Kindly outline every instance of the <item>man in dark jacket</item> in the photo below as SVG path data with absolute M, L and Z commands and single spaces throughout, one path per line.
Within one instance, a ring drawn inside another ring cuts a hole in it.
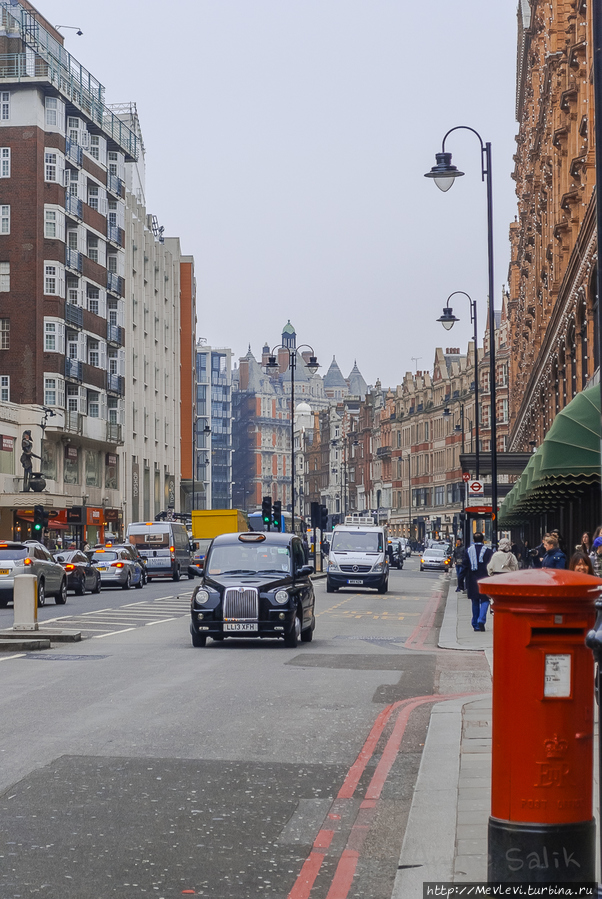
M 542 543 L 546 551 L 541 563 L 543 568 L 549 568 L 566 569 L 566 555 L 560 549 L 557 537 L 553 534 L 546 534 L 543 539 Z
M 474 631 L 485 631 L 486 616 L 489 605 L 489 599 L 486 595 L 479 592 L 478 584 L 479 580 L 488 578 L 487 565 L 493 554 L 492 548 L 483 545 L 484 538 L 483 534 L 476 532 L 473 538 L 473 543 L 464 554 L 463 565 L 464 582 L 468 597 L 472 604 L 472 624 Z
M 457 540 L 453 553 L 453 560 L 456 568 L 457 584 L 456 592 L 464 592 L 464 582 L 463 565 L 465 553 L 464 546 L 461 540 Z

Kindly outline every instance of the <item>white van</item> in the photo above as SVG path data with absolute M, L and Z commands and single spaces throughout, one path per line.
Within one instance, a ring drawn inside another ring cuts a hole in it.
M 135 522 L 127 526 L 127 540 L 134 545 L 144 560 L 148 581 L 155 577 L 169 577 L 178 582 L 184 573 L 190 578 L 195 576 L 191 571 L 192 557 L 190 543 L 185 525 L 178 522 L 161 521 L 157 522 Z
M 387 555 L 388 534 L 386 527 L 376 525 L 372 518 L 352 515 L 345 518 L 345 524 L 336 526 L 331 535 L 327 572 L 327 592 L 334 592 L 341 587 L 373 587 L 380 593 L 385 594 L 388 589 L 389 569 Z

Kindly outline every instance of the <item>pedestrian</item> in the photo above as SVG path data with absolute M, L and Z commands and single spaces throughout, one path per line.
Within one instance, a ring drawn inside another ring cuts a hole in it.
M 472 615 L 471 624 L 475 632 L 485 631 L 486 616 L 489 605 L 489 597 L 479 592 L 478 582 L 487 577 L 487 565 L 493 554 L 491 548 L 484 545 L 484 535 L 477 531 L 473 537 L 473 543 L 464 554 L 463 563 L 463 569 L 465 588 L 472 605 Z
M 602 577 L 602 537 L 598 536 L 593 539 L 592 547 L 592 551 L 590 554 L 590 558 L 595 576 Z
M 541 568 L 566 569 L 566 555 L 560 550 L 558 539 L 555 534 L 546 534 L 543 539 L 543 545 L 546 551 L 541 562 Z
M 509 539 L 502 538 L 499 542 L 497 551 L 492 556 L 487 566 L 489 576 L 506 573 L 518 570 L 518 561 L 512 550 L 512 545 Z
M 581 573 L 594 575 L 594 571 L 591 559 L 588 554 L 578 550 L 572 556 L 569 563 L 569 570 L 575 571 Z
M 556 536 L 560 550 L 566 555 L 566 544 L 563 538 L 558 529 L 554 529 L 550 532 L 551 536 Z
M 584 553 L 589 556 L 592 551 L 592 546 L 593 540 L 591 532 L 584 532 L 582 535 L 581 542 L 575 546 L 575 550 Z
M 456 592 L 463 592 L 465 588 L 464 584 L 463 565 L 465 551 L 462 541 L 458 539 L 455 547 L 453 551 L 453 560 L 455 565 L 457 578 L 457 585 Z

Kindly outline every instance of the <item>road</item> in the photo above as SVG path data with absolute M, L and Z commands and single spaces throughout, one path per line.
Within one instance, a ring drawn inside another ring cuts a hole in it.
M 194 650 L 188 632 L 190 581 L 154 583 L 139 591 L 103 591 L 100 596 L 72 597 L 64 607 L 45 606 L 40 619 L 59 618 L 63 626 L 84 628 L 85 640 L 40 653 L 0 655 L 2 731 L 0 777 L 0 897 L 46 896 L 55 899 L 123 899 L 193 895 L 221 899 L 361 899 L 390 899 L 433 700 L 488 689 L 487 663 L 478 654 L 436 650 L 447 576 L 419 570 L 416 556 L 399 572 L 391 572 L 389 594 L 345 591 L 327 595 L 324 580 L 316 581 L 317 625 L 313 642 L 292 650 L 275 641 L 229 640 Z M 11 617 L 11 609 L 0 612 L 0 627 Z

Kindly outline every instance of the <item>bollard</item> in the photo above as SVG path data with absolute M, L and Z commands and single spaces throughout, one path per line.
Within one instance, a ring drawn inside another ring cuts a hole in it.
M 488 830 L 488 878 L 490 882 L 514 883 L 572 882 L 591 883 L 595 880 L 595 822 L 593 818 L 593 657 L 583 642 L 595 619 L 594 601 L 602 593 L 602 579 L 564 570 L 538 569 L 499 575 L 479 582 L 479 589 L 494 600 L 494 641 L 491 815 Z
M 14 576 L 14 619 L 13 630 L 38 630 L 37 609 L 37 579 L 35 575 L 27 574 Z

